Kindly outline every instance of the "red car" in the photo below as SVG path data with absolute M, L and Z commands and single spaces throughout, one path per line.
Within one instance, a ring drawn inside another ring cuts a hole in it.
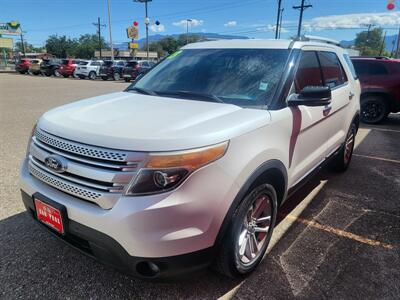
M 61 63 L 59 68 L 55 71 L 55 75 L 58 76 L 62 76 L 66 78 L 70 76 L 77 78 L 77 77 L 74 72 L 76 67 L 79 62 L 79 60 L 71 59 L 63 59 Z
M 361 104 L 361 120 L 365 123 L 372 124 L 376 124 L 383 121 L 390 113 L 395 113 L 400 111 L 400 60 L 391 59 L 382 57 L 373 58 L 353 57 L 352 60 L 354 66 L 362 87 Z
M 29 59 L 22 59 L 16 64 L 15 69 L 16 71 L 22 74 L 26 74 L 27 73 L 29 69 L 30 61 Z

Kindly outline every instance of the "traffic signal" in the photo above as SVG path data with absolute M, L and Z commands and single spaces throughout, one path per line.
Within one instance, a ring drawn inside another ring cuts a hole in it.
M 392 10 L 395 9 L 395 0 L 388 0 L 387 8 L 388 10 Z

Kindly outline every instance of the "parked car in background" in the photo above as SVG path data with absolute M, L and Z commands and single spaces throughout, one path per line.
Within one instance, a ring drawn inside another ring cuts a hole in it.
M 95 78 L 99 76 L 99 71 L 103 61 L 99 60 L 95 60 L 83 61 L 84 60 L 80 61 L 76 68 L 75 74 L 81 79 L 83 79 L 88 78 L 92 80 L 97 79 Z
M 348 54 L 330 41 L 305 39 L 299 40 L 222 40 L 189 44 L 153 69 L 122 92 L 108 94 L 68 104 L 45 113 L 33 128 L 28 149 L 21 168 L 22 199 L 30 216 L 59 238 L 95 258 L 120 270 L 145 279 L 159 279 L 177 276 L 183 277 L 212 265 L 224 275 L 240 278 L 253 271 L 264 257 L 283 203 L 317 170 L 328 163 L 337 171 L 344 172 L 350 164 L 359 122 L 359 98 L 361 90 Z M 55 246 L 44 243 L 37 243 L 37 251 Z M 60 260 L 60 268 L 68 268 L 68 262 Z M 37 236 L 41 234 L 35 230 L 28 233 Z M 345 212 L 336 211 L 338 219 Z M 306 256 L 306 246 L 300 254 Z
M 122 75 L 125 81 L 128 82 L 132 80 L 135 80 L 138 75 L 147 73 L 155 64 L 154 62 L 144 60 L 142 61 L 129 61 L 126 65 L 123 70 L 123 75 Z
M 75 73 L 76 66 L 78 65 L 80 61 L 75 59 L 63 59 L 61 63 L 59 69 L 55 70 L 56 76 L 62 76 L 66 78 L 70 76 L 77 77 L 77 76 Z
M 60 59 L 43 59 L 42 63 L 40 65 L 40 69 L 42 74 L 46 76 L 49 76 L 56 75 L 56 71 L 59 68 L 61 61 Z
M 28 71 L 29 74 L 37 75 L 41 74 L 41 69 L 40 65 L 42 61 L 41 59 L 34 59 L 30 61 L 30 63 Z
M 381 122 L 391 113 L 400 112 L 400 60 L 390 59 L 382 57 L 374 58 L 353 57 L 352 60 L 357 74 L 360 80 L 362 88 L 361 103 L 361 120 L 366 123 L 371 124 L 376 124 Z
M 100 68 L 99 75 L 103 80 L 107 80 L 111 78 L 116 81 L 121 79 L 122 78 L 123 70 L 126 64 L 126 61 L 120 60 L 116 61 L 106 60 L 108 61 L 104 61 L 104 62 Z
M 28 59 L 20 59 L 16 65 L 15 66 L 15 70 L 18 72 L 22 74 L 24 74 L 28 73 L 29 68 L 30 64 L 30 60 Z

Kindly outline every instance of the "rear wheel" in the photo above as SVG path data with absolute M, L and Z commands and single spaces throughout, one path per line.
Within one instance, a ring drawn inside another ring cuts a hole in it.
M 83 75 L 79 75 L 77 76 L 81 79 L 85 79 L 85 76 Z
M 45 72 L 44 75 L 48 77 L 52 76 L 51 75 L 51 73 L 49 73 Z
M 54 76 L 59 77 L 61 77 L 61 75 L 58 69 L 55 69 L 54 72 Z
M 263 184 L 250 191 L 236 210 L 231 221 L 230 227 L 223 241 L 217 261 L 216 267 L 219 272 L 230 277 L 239 277 L 250 273 L 255 269 L 262 259 L 265 253 L 271 237 L 276 220 L 277 210 L 277 197 L 276 192 L 273 186 L 269 184 Z
M 361 121 L 368 124 L 376 124 L 382 122 L 387 116 L 389 112 L 389 108 L 384 98 L 379 96 L 367 96 L 361 100 Z
M 100 78 L 102 78 L 102 80 L 107 81 L 108 79 L 108 77 L 104 76 Z
M 96 73 L 93 71 L 91 71 L 88 76 L 89 78 L 89 79 L 93 80 L 96 79 Z
M 74 78 L 78 78 L 80 77 L 76 74 L 76 70 L 74 70 L 72 75 Z
M 69 76 L 70 75 L 65 75 L 67 74 L 63 75 L 64 78 L 68 78 Z
M 350 164 L 354 148 L 356 133 L 357 135 L 357 128 L 356 124 L 352 123 L 349 130 L 344 144 L 341 149 L 333 160 L 331 164 L 332 169 L 339 172 L 343 172 L 347 170 Z

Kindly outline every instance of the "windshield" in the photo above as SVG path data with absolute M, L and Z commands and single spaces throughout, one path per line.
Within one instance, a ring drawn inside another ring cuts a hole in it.
M 286 49 L 188 49 L 174 53 L 153 69 L 134 84 L 130 86 L 127 90 L 144 90 L 148 93 L 152 92 L 161 96 L 185 98 L 195 100 L 218 99 L 225 103 L 229 103 L 245 107 L 263 107 L 271 101 L 283 72 L 284 67 L 290 51 Z M 201 95 L 207 97 L 199 97 Z

